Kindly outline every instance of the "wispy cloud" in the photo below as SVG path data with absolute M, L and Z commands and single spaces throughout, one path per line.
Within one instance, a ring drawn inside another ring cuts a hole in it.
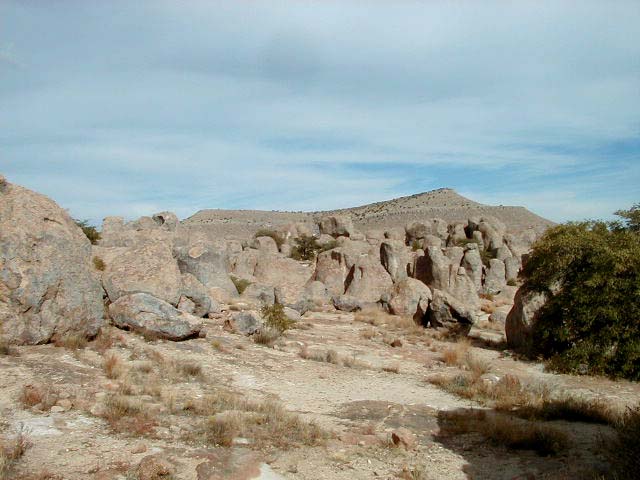
M 522 204 L 555 220 L 602 216 L 640 200 L 640 48 L 640 8 L 637 2 L 582 2 L 578 10 L 573 2 L 371 2 L 353 1 L 167 2 L 4 2 L 0 9 L 0 45 L 16 46 L 0 50 L 0 169 L 11 179 L 52 196 L 75 215 L 98 220 L 111 213 L 132 217 L 159 209 L 172 209 L 184 217 L 201 208 L 320 209 L 349 206 L 449 185 L 479 201 Z M 3 53 L 14 59 L 19 50 L 23 68 L 2 68 Z

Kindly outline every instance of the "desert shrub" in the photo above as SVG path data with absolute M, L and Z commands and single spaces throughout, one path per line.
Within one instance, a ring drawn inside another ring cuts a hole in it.
M 100 233 L 95 226 L 90 225 L 88 220 L 77 220 L 76 218 L 75 222 L 77 226 L 81 228 L 83 232 L 87 237 L 90 240 L 91 244 L 97 244 L 101 237 Z
M 413 240 L 411 245 L 412 251 L 416 251 L 422 249 L 422 246 L 420 241 L 418 240 Z
M 95 255 L 92 259 L 93 264 L 97 271 L 104 271 L 106 267 L 106 265 L 104 261 L 100 257 L 96 256 Z
M 496 252 L 495 250 L 487 249 L 480 249 L 479 252 L 483 265 L 487 267 L 490 265 L 490 260 L 496 258 Z
M 263 237 L 261 236 L 271 237 L 275 242 L 278 248 L 279 249 L 283 244 L 285 240 L 282 235 L 274 230 L 268 229 L 260 229 L 255 233 L 254 238 Z
M 261 310 L 261 314 L 267 327 L 281 333 L 291 328 L 296 323 L 285 315 L 283 304 L 275 304 L 270 306 L 268 305 L 264 305 Z
M 460 239 L 456 240 L 455 245 L 458 246 L 463 247 L 472 243 L 478 244 L 478 241 L 475 239 L 463 238 L 465 239 Z
M 550 359 L 549 368 L 559 371 L 600 374 L 640 381 L 640 235 L 629 229 L 615 228 L 603 222 L 566 223 L 550 229 L 534 245 L 533 250 L 522 271 L 524 290 L 547 293 L 548 300 L 538 313 L 528 348 L 530 354 Z
M 61 347 L 66 348 L 70 350 L 75 350 L 84 349 L 87 345 L 87 338 L 83 335 L 79 333 L 71 333 L 71 332 L 63 335 L 54 339 L 54 345 L 57 347 Z
M 295 244 L 291 251 L 291 258 L 298 260 L 312 260 L 320 249 L 321 247 L 314 236 L 303 235 L 294 239 Z
M 511 278 L 507 280 L 507 285 L 510 286 L 514 287 L 517 286 L 517 279 Z
M 231 280 L 236 288 L 236 289 L 239 294 L 242 294 L 251 283 L 253 283 L 248 280 L 244 279 L 233 276 L 230 276 Z

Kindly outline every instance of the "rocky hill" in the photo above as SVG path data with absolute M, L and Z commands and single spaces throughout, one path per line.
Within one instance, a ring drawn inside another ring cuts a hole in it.
M 515 206 L 490 206 L 475 202 L 458 194 L 455 190 L 447 188 L 441 189 L 360 206 L 329 211 L 305 212 L 291 212 L 248 210 L 230 210 L 208 209 L 200 211 L 182 222 L 183 226 L 204 227 L 213 234 L 230 238 L 246 238 L 259 229 L 299 222 L 315 225 L 320 217 L 335 214 L 350 214 L 355 227 L 360 231 L 375 230 L 387 230 L 393 228 L 402 228 L 413 221 L 423 221 L 430 218 L 440 218 L 449 223 L 466 221 L 469 217 L 491 215 L 502 221 L 510 231 L 516 233 L 528 228 L 542 230 L 554 223 L 537 215 L 523 207 Z

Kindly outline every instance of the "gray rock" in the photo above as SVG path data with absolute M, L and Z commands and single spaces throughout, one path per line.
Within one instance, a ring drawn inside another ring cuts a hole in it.
M 47 197 L 7 182 L 4 176 L 0 186 L 0 324 L 3 329 L 3 335 L 9 342 L 17 344 L 41 344 L 69 334 L 77 334 L 89 337 L 95 336 L 103 323 L 102 289 L 91 273 L 91 245 L 87 238 L 65 211 Z
M 410 317 L 421 323 L 426 323 L 426 315 L 429 303 L 432 297 L 430 289 L 422 282 L 413 278 L 407 278 L 399 282 L 395 283 L 390 293 L 390 298 L 388 301 L 390 312 L 397 315 Z
M 140 292 L 144 292 L 166 301 L 173 305 L 177 305 L 181 295 L 181 275 L 170 248 L 166 243 L 158 242 L 154 243 L 145 243 L 128 249 L 108 263 L 102 277 L 103 285 L 111 301 L 115 302 L 121 296 Z
M 261 236 L 253 239 L 251 244 L 251 248 L 253 248 L 265 253 L 274 254 L 278 253 L 278 248 L 277 244 L 273 238 L 268 236 Z
M 486 293 L 494 294 L 500 291 L 506 284 L 505 262 L 497 259 L 490 259 L 489 266 L 486 271 L 484 283 L 484 289 Z
M 185 273 L 190 273 L 196 277 L 202 284 L 209 288 L 218 287 L 223 289 L 232 294 L 237 293 L 236 289 L 229 276 L 230 266 L 229 258 L 226 250 L 226 246 L 216 244 L 212 242 L 205 242 L 200 241 L 191 245 L 182 245 L 174 247 L 174 252 L 180 272 Z
M 456 334 L 466 335 L 478 317 L 474 311 L 445 292 L 438 290 L 433 290 L 433 298 L 430 303 L 427 317 L 430 326 L 437 328 L 443 327 Z
M 363 309 L 363 302 L 356 298 L 351 296 L 345 295 L 341 295 L 339 296 L 334 296 L 332 300 L 333 300 L 334 307 L 338 310 L 349 312 L 354 312 Z
M 246 299 L 256 300 L 262 304 L 271 305 L 275 304 L 275 290 L 273 286 L 263 284 L 259 283 L 252 283 L 247 287 L 241 295 L 242 298 L 248 298 Z
M 153 220 L 157 226 L 164 228 L 170 231 L 175 231 L 179 223 L 179 219 L 173 212 L 163 212 L 157 213 L 152 216 Z
M 349 237 L 354 233 L 354 229 L 351 217 L 348 215 L 331 215 L 322 218 L 319 223 L 320 234 L 325 234 L 333 236 L 331 237 L 345 236 Z
M 114 325 L 120 328 L 133 330 L 154 337 L 177 341 L 198 336 L 201 330 L 202 322 L 200 318 L 180 311 L 168 303 L 147 293 L 136 293 L 122 296 L 109 306 L 109 313 Z
M 220 313 L 220 307 L 217 301 L 212 298 L 207 288 L 203 285 L 192 275 L 188 273 L 184 273 L 182 276 L 182 295 L 193 303 L 194 307 L 193 311 L 187 312 L 199 317 L 203 317 L 211 313 Z
M 392 278 L 393 282 L 397 282 L 407 278 L 407 271 L 410 260 L 409 253 L 404 243 L 405 242 L 388 240 L 381 243 L 380 250 L 380 258 L 383 266 Z
M 510 347 L 515 348 L 526 347 L 530 344 L 532 330 L 535 325 L 537 318 L 537 314 L 546 302 L 548 298 L 545 293 L 527 291 L 520 287 L 516 293 L 513 306 L 506 319 L 505 326 L 505 331 L 508 343 Z
M 263 323 L 262 319 L 258 313 L 254 311 L 246 311 L 242 312 L 236 312 L 232 314 L 232 318 L 230 322 L 230 325 L 233 331 L 246 335 L 252 335 L 263 329 Z
M 378 302 L 383 294 L 390 289 L 393 284 L 391 277 L 381 264 L 378 259 L 370 256 L 359 257 L 346 278 L 347 287 L 344 294 L 357 298 L 361 301 L 366 303 L 373 302 Z
M 483 269 L 483 263 L 476 244 L 469 244 L 464 254 L 462 265 L 465 269 L 467 274 L 474 284 L 476 291 L 480 291 L 482 287 Z

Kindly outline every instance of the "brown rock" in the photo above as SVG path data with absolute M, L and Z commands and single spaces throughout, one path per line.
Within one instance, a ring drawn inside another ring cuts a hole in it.
M 143 458 L 138 465 L 137 470 L 138 480 L 160 480 L 163 478 L 173 474 L 174 470 L 171 464 L 167 461 L 163 459 L 158 455 L 150 455 Z
M 412 450 L 416 447 L 417 443 L 416 436 L 412 432 L 405 428 L 401 427 L 392 432 L 391 437 L 393 444 L 398 447 L 402 447 L 406 450 Z

